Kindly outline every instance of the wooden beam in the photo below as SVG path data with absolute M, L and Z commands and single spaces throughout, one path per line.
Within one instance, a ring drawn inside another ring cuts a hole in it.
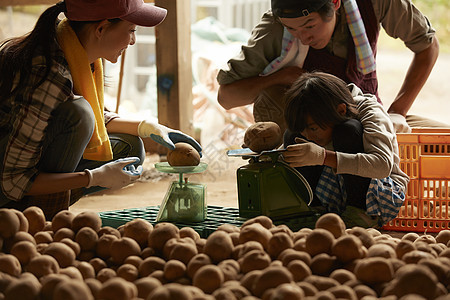
M 156 42 L 156 60 L 157 66 L 158 98 L 158 118 L 160 123 L 173 128 L 178 129 L 190 135 L 194 134 L 193 119 L 192 90 L 191 40 L 190 39 L 191 34 L 190 27 L 191 23 L 190 16 L 190 0 L 155 0 L 155 5 L 166 8 L 168 12 L 166 20 L 155 28 Z

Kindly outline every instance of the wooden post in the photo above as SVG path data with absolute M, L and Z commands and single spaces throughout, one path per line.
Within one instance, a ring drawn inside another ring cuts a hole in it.
M 158 118 L 160 123 L 172 128 L 180 130 L 190 135 L 194 134 L 193 119 L 192 90 L 191 40 L 191 21 L 190 15 L 191 13 L 190 0 L 155 0 L 155 5 L 161 7 L 166 8 L 168 12 L 166 20 L 155 28 L 156 44 L 157 79 L 158 89 Z

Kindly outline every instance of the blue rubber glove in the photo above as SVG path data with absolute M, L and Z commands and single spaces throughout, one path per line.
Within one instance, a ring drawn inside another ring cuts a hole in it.
M 140 137 L 144 138 L 149 137 L 156 142 L 171 150 L 175 149 L 175 143 L 182 142 L 187 143 L 194 147 L 199 153 L 202 157 L 202 148 L 200 144 L 196 140 L 190 136 L 178 130 L 172 129 L 165 126 L 149 120 L 144 120 L 139 124 L 138 129 L 138 133 Z
M 124 158 L 113 161 L 92 170 L 85 170 L 89 177 L 89 182 L 87 188 L 94 186 L 98 186 L 111 189 L 118 189 L 123 187 L 139 179 L 143 169 L 141 165 L 137 167 L 133 164 L 139 163 L 140 159 L 137 157 L 127 157 L 129 158 Z

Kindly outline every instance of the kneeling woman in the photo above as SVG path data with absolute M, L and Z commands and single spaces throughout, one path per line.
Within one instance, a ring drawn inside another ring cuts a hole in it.
M 104 111 L 102 59 L 115 63 L 126 48 L 135 43 L 136 26 L 152 27 L 163 21 L 167 13 L 165 9 L 146 3 L 142 0 L 66 0 L 46 9 L 39 18 L 32 32 L 24 36 L 8 40 L 0 45 L 0 151 L 0 206 L 22 210 L 30 206 L 40 206 L 49 220 L 60 210 L 66 209 L 82 195 L 103 188 L 120 188 L 139 178 L 145 153 L 141 138 L 149 137 L 166 146 L 174 148 L 174 142 L 183 141 L 190 143 L 200 152 L 202 147 L 189 136 L 156 123 L 139 120 L 124 120 L 117 115 Z M 67 18 L 59 21 L 58 17 L 63 12 Z
M 330 74 L 317 72 L 303 74 L 292 86 L 288 92 L 285 116 L 288 128 L 285 134 L 285 145 L 288 149 L 283 155 L 286 162 L 299 170 L 311 185 L 314 195 L 312 205 L 324 212 L 333 212 L 341 215 L 348 227 L 357 226 L 380 226 L 395 218 L 405 198 L 405 192 L 409 179 L 399 166 L 398 146 L 394 129 L 387 113 L 373 95 L 363 94 L 359 88 L 352 84 L 347 85 L 344 81 Z

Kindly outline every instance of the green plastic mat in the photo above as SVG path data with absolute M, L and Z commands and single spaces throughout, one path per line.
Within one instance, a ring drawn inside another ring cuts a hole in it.
M 178 228 L 186 227 L 190 227 L 199 233 L 201 237 L 206 238 L 222 224 L 230 224 L 239 227 L 248 219 L 239 217 L 239 209 L 237 208 L 214 206 L 207 206 L 207 218 L 201 222 L 179 222 L 174 223 Z M 110 226 L 116 228 L 134 219 L 139 218 L 149 221 L 153 225 L 157 223 L 156 218 L 159 210 L 159 206 L 149 206 L 151 207 L 135 208 L 102 212 L 98 214 L 102 220 L 102 226 Z M 315 214 L 310 216 L 302 216 L 297 218 L 285 219 L 273 221 L 275 225 L 286 224 L 292 231 L 297 231 L 302 228 L 306 227 L 310 228 L 314 228 L 317 217 Z

